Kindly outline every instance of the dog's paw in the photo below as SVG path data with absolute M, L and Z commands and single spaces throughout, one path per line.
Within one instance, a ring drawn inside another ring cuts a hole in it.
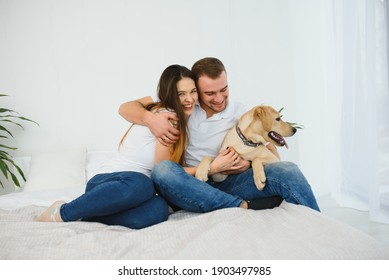
M 200 164 L 197 169 L 195 175 L 196 178 L 202 181 L 206 182 L 208 179 L 208 167 Z
M 202 181 L 206 182 L 208 179 L 208 174 L 210 167 L 211 161 L 212 163 L 212 158 L 208 157 L 204 157 L 200 162 L 197 168 L 195 175 L 196 178 Z
M 259 178 L 254 178 L 254 181 L 256 186 L 258 190 L 262 191 L 265 186 L 266 182 L 266 178 L 263 180 L 262 180 Z
M 212 178 L 214 182 L 220 182 L 224 181 L 227 177 L 227 175 L 224 175 L 220 173 L 215 173 L 217 174 L 212 175 Z
M 195 177 L 200 180 L 206 182 L 208 179 L 208 174 L 207 170 L 206 172 L 198 172 L 200 171 L 196 172 L 196 173 Z

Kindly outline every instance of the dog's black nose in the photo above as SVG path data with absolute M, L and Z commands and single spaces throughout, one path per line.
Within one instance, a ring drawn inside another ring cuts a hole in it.
M 292 129 L 294 135 L 297 131 L 297 130 L 294 126 Z

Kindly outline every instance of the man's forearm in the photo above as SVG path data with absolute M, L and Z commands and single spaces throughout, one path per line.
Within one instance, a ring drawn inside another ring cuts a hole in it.
M 138 100 L 127 102 L 123 104 L 119 107 L 119 114 L 126 120 L 131 123 L 133 123 L 141 125 L 148 126 L 150 119 L 151 115 L 150 117 L 151 112 L 148 111 L 143 107 L 148 104 L 152 102 L 152 98 L 148 97 Z
M 174 143 L 178 140 L 179 136 L 179 130 L 170 124 L 178 121 L 177 117 L 175 113 L 169 112 L 161 112 L 157 114 L 147 110 L 145 108 L 147 105 L 153 103 L 153 99 L 149 96 L 137 100 L 128 102 L 123 104 L 119 107 L 119 114 L 126 120 L 131 123 L 145 126 L 149 128 L 151 132 L 158 140 L 161 144 L 165 145 L 169 145 Z

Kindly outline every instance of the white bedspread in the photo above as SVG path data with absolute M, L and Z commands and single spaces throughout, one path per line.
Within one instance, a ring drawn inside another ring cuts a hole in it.
M 224 209 L 205 214 L 197 214 L 180 211 L 171 215 L 168 221 L 142 230 L 134 230 L 118 226 L 107 226 L 102 224 L 89 222 L 47 223 L 33 221 L 34 217 L 41 213 L 52 201 L 59 199 L 67 199 L 78 196 L 78 191 L 53 194 L 31 194 L 15 193 L 0 197 L 0 259 L 152 259 L 282 259 L 389 259 L 389 249 L 371 237 L 347 225 L 338 222 L 322 214 L 305 207 L 283 202 L 280 207 L 270 210 L 257 211 L 238 209 Z

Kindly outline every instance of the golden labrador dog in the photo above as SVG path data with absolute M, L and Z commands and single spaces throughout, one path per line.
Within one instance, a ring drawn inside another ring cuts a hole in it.
M 241 116 L 237 124 L 227 132 L 221 147 L 221 151 L 231 146 L 243 159 L 252 161 L 253 174 L 255 183 L 258 189 L 261 190 L 265 187 L 266 178 L 264 170 L 264 165 L 270 163 L 280 160 L 266 147 L 266 143 L 272 143 L 277 146 L 283 146 L 288 147 L 284 137 L 292 136 L 296 133 L 297 129 L 289 123 L 282 121 L 280 112 L 269 106 L 260 105 L 253 108 Z M 204 157 L 197 168 L 195 177 L 203 181 L 207 181 L 210 165 L 213 159 L 210 157 Z M 227 176 L 219 173 L 212 175 L 212 179 L 216 182 L 224 181 Z

